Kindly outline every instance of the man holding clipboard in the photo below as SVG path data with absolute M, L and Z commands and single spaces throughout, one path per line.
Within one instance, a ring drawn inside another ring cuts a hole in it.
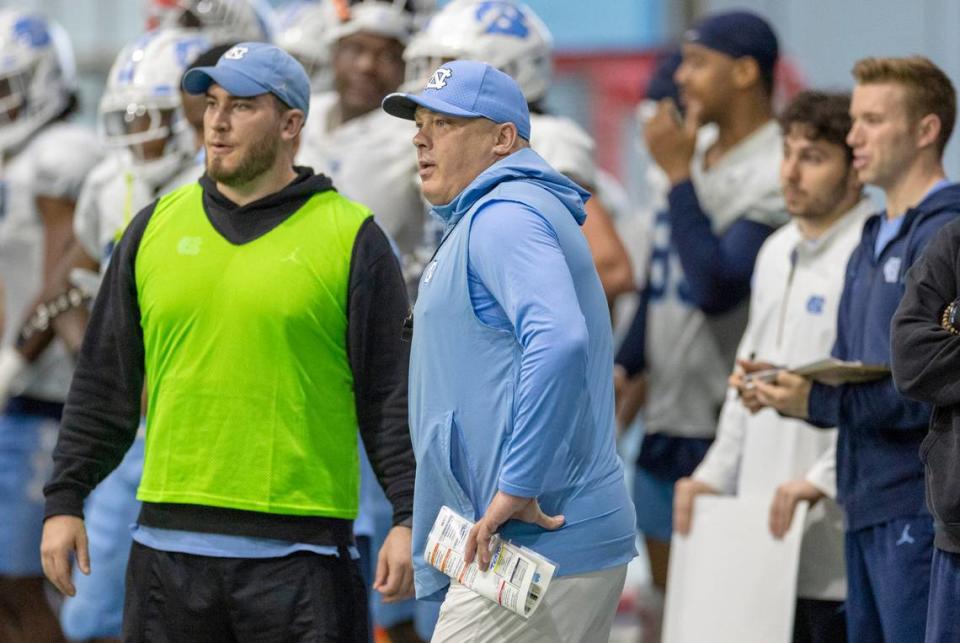
M 757 401 L 785 415 L 804 419 L 816 427 L 838 426 L 838 500 L 844 511 L 848 584 L 847 621 L 850 640 L 923 641 L 934 531 L 932 519 L 924 504 L 924 470 L 917 455 L 929 421 L 930 405 L 905 399 L 897 390 L 891 376 L 865 383 L 830 386 L 784 371 L 772 383 L 756 382 Z M 960 213 L 960 186 L 946 181 L 941 158 L 955 121 L 956 99 L 954 88 L 945 74 L 926 58 L 869 58 L 859 61 L 852 70 L 857 82 L 851 101 L 852 127 L 846 139 L 854 153 L 853 165 L 860 180 L 884 189 L 887 210 L 870 218 L 847 266 L 832 357 L 872 364 L 890 364 L 890 322 L 903 294 L 905 274 L 935 234 Z
M 846 592 L 843 564 L 841 519 L 833 498 L 836 494 L 835 458 L 836 431 L 820 431 L 797 419 L 782 417 L 770 410 L 758 410 L 754 383 L 777 375 L 770 365 L 807 363 L 827 353 L 834 341 L 843 274 L 833 266 L 845 264 L 857 241 L 870 208 L 852 166 L 852 150 L 843 142 L 849 127 L 849 96 L 806 91 L 793 100 L 780 119 L 785 141 L 781 173 L 786 205 L 793 219 L 767 239 L 758 256 L 748 324 L 738 350 L 738 368 L 730 378 L 731 388 L 719 419 L 717 437 L 692 477 L 680 479 L 675 488 L 674 529 L 682 536 L 699 527 L 693 511 L 694 496 L 705 493 L 760 497 L 770 504 L 768 529 L 775 538 L 782 539 L 790 527 L 798 502 L 805 501 L 813 505 L 805 524 L 798 575 L 794 641 L 844 641 L 845 632 L 842 605 Z

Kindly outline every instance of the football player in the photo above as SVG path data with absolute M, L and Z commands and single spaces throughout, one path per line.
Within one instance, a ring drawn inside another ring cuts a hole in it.
M 198 29 L 162 29 L 147 33 L 123 49 L 114 62 L 100 106 L 100 138 L 112 152 L 90 174 L 80 195 L 74 225 L 80 252 L 88 265 L 105 270 L 113 249 L 133 215 L 157 197 L 202 175 L 202 164 L 197 162 L 198 137 L 184 110 L 178 83 L 187 66 L 211 46 L 208 38 Z M 96 564 L 86 576 L 75 567 L 72 577 L 78 594 L 65 600 L 60 618 L 64 633 L 71 639 L 120 638 L 126 564 L 131 541 L 128 526 L 135 521 L 140 509 L 135 494 L 142 470 L 143 440 L 142 431 L 116 470 L 102 482 L 86 501 L 85 512 L 90 554 Z
M 67 34 L 39 14 L 17 9 L 0 9 L 0 147 L 3 159 L 0 188 L 0 274 L 7 287 L 6 311 L 8 321 L 0 352 L 0 513 L 0 631 L 14 639 L 27 633 L 37 640 L 56 640 L 61 636 L 56 619 L 45 598 L 39 552 L 43 511 L 42 482 L 48 477 L 61 409 L 71 377 L 71 362 L 59 343 L 31 363 L 29 340 L 33 331 L 39 331 L 51 311 L 83 304 L 77 291 L 65 292 L 53 302 L 40 302 L 37 297 L 56 260 L 71 241 L 74 204 L 84 178 L 101 156 L 94 132 L 66 120 L 76 107 L 74 63 Z

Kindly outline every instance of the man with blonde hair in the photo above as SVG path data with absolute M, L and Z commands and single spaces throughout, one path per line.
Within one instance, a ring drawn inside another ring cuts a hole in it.
M 930 405 L 902 397 L 889 375 L 872 382 L 828 386 L 782 371 L 774 383 L 756 385 L 758 400 L 785 415 L 802 418 L 817 427 L 839 427 L 837 468 L 838 498 L 845 515 L 845 551 L 848 579 L 847 620 L 850 641 L 921 641 L 924 637 L 933 542 L 933 521 L 924 504 L 924 469 L 917 455 L 930 418 Z M 960 187 L 946 180 L 941 155 L 955 123 L 956 99 L 952 82 L 935 64 L 923 57 L 862 59 L 852 69 L 857 82 L 851 101 L 852 126 L 846 140 L 853 150 L 853 166 L 860 180 L 883 189 L 887 208 L 866 221 L 862 238 L 848 263 L 832 355 L 838 359 L 890 365 L 890 322 L 903 294 L 905 275 L 934 235 L 960 213 Z

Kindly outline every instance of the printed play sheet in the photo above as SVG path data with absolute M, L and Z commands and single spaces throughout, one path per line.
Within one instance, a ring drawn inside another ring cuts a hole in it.
M 444 505 L 439 513 L 428 538 L 425 559 L 431 565 L 476 593 L 525 618 L 530 616 L 538 606 L 556 571 L 556 565 L 529 549 L 494 537 L 491 562 L 487 571 L 481 571 L 475 561 L 468 566 L 464 562 L 464 552 L 468 534 L 474 524 Z

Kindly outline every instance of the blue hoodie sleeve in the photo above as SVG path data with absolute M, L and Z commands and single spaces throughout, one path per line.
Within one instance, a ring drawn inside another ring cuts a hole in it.
M 486 205 L 474 217 L 469 243 L 468 273 L 482 288 L 478 294 L 471 288 L 475 311 L 486 310 L 486 318 L 492 305 L 498 307 L 507 319 L 522 350 L 513 431 L 505 452 L 499 479 L 499 490 L 524 498 L 537 496 L 553 459 L 555 444 L 561 444 L 574 425 L 578 400 L 585 386 L 588 345 L 586 321 L 579 307 L 573 281 L 555 231 L 537 212 L 520 203 L 499 201 Z M 478 302 L 475 293 L 481 299 L 492 298 L 495 302 Z
M 702 311 L 708 314 L 718 314 L 730 310 L 743 301 L 749 294 L 751 278 L 756 257 L 765 239 L 774 231 L 772 227 L 742 218 L 730 225 L 722 235 L 714 234 L 709 218 L 702 210 L 692 182 L 688 180 L 674 186 L 668 196 L 672 246 L 676 248 L 693 300 Z
M 834 388 L 814 382 L 810 397 L 808 422 L 819 427 L 839 426 L 846 430 L 861 431 L 874 431 L 880 429 L 887 431 L 896 430 L 914 431 L 925 427 L 929 421 L 930 406 L 925 403 L 913 401 L 904 397 L 897 391 L 892 378 L 888 376 L 877 382 L 841 385 Z

